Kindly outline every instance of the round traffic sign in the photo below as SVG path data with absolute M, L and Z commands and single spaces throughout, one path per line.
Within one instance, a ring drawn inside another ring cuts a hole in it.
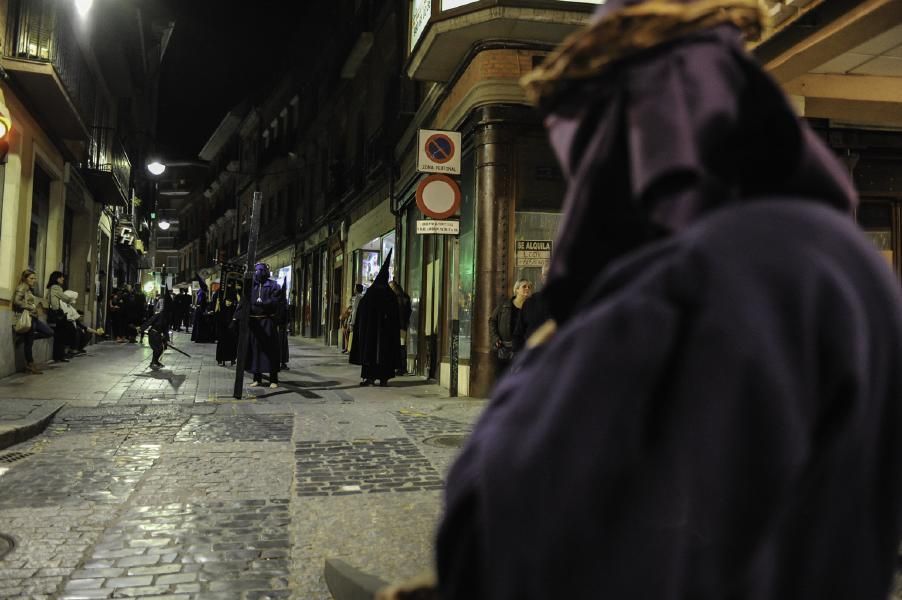
M 429 136 L 426 141 L 424 149 L 427 156 L 431 161 L 437 164 L 443 164 L 448 162 L 454 157 L 455 151 L 455 145 L 452 139 L 446 134 L 439 133 Z
M 445 219 L 453 215 L 459 210 L 461 201 L 461 191 L 457 183 L 447 175 L 434 174 L 423 178 L 417 186 L 416 195 L 416 203 L 423 214 L 436 219 Z

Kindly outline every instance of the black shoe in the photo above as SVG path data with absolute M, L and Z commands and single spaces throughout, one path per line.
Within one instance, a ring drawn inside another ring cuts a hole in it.
M 280 368 L 282 370 L 290 370 L 290 369 L 287 363 L 283 363 Z
M 374 384 L 374 380 L 370 379 L 365 379 L 361 381 L 359 385 L 364 387 L 369 386 Z

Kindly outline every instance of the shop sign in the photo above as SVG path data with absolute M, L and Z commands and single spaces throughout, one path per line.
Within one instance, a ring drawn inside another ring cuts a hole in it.
M 456 181 L 447 176 L 434 174 L 423 178 L 418 185 L 416 191 L 416 204 L 423 214 L 434 219 L 445 219 L 457 213 L 461 203 L 461 190 Z
M 461 174 L 461 160 L 460 156 L 461 138 L 461 132 L 420 129 L 418 135 L 418 148 L 417 171 L 427 173 L 441 173 L 457 175 Z
M 552 245 L 552 241 L 546 240 L 518 240 L 516 243 L 516 255 L 517 267 L 522 268 L 537 267 L 541 267 L 547 264 L 551 260 Z
M 417 220 L 416 233 L 419 234 L 459 235 L 460 222 L 457 220 Z

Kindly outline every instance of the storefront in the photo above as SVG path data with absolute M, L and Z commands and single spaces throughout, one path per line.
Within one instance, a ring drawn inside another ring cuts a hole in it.
M 389 199 L 385 199 L 365 214 L 353 222 L 348 229 L 346 246 L 351 262 L 347 279 L 344 298 L 350 299 L 355 284 L 360 283 L 366 288 L 371 285 L 379 271 L 382 263 L 389 252 L 394 250 L 396 243 L 395 218 L 390 209 Z M 390 267 L 390 279 L 393 279 L 398 256 L 394 256 Z
M 499 303 L 509 301 L 513 282 L 524 277 L 541 289 L 541 273 L 550 260 L 559 221 L 565 185 L 540 122 L 527 107 L 489 107 L 474 111 L 459 129 L 463 135 L 461 174 L 457 179 L 461 189 L 460 232 L 458 236 L 416 235 L 416 221 L 423 217 L 414 203 L 411 188 L 405 192 L 403 231 L 406 251 L 406 282 L 413 309 L 407 343 L 408 369 L 449 387 L 456 367 L 458 394 L 486 396 L 494 380 L 488 318 Z
M 295 249 L 300 316 L 300 334 L 306 337 L 319 337 L 324 335 L 324 305 L 323 296 L 325 288 L 323 284 L 324 263 L 327 259 L 327 241 L 329 237 L 328 227 L 322 227 L 309 237 Z

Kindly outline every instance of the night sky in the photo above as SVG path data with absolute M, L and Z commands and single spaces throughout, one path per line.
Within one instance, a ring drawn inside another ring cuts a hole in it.
M 226 113 L 250 94 L 257 97 L 289 61 L 285 52 L 296 47 L 304 1 L 283 0 L 163 0 L 175 16 L 175 29 L 163 62 L 160 90 L 157 150 L 170 159 L 194 159 Z

